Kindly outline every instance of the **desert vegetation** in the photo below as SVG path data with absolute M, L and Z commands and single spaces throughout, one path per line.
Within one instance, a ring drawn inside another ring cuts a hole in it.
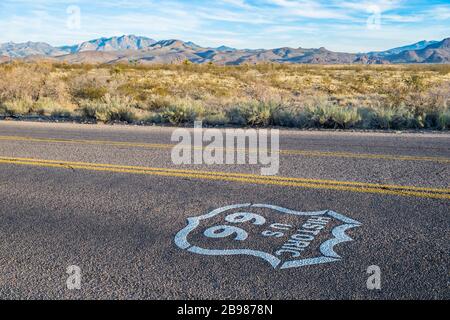
M 0 65 L 0 118 L 11 118 L 37 116 L 48 119 L 60 119 L 96 122 L 122 122 L 142 124 L 188 124 L 201 119 L 206 125 L 275 126 L 301 128 L 360 129 L 425 129 L 446 130 L 450 128 L 450 65 L 378 65 L 330 66 L 265 64 L 236 66 L 194 65 L 187 61 L 183 64 L 146 66 L 129 64 L 117 65 L 82 65 L 39 62 L 13 62 Z

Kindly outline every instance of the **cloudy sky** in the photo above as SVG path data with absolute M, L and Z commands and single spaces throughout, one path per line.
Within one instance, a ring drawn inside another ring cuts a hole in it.
M 225 45 L 241 48 L 271 48 L 287 46 L 296 47 L 324 47 L 337 51 L 357 52 L 382 50 L 423 40 L 440 40 L 450 36 L 450 2 L 446 0 L 244 0 L 114 0 L 0 0 L 0 42 L 44 41 L 54 45 L 72 44 L 104 36 L 131 34 L 147 36 L 158 40 L 165 39 L 178 39 L 193 41 L 204 46 L 214 46 Z

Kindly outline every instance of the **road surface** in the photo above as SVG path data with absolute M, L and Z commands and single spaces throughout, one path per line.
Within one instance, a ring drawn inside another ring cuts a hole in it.
M 281 131 L 280 174 L 271 178 L 259 176 L 260 167 L 252 165 L 174 165 L 171 160 L 171 128 L 49 124 L 0 121 L 0 298 L 7 299 L 449 299 L 450 207 L 450 134 L 403 134 Z M 73 264 L 81 269 L 81 290 L 68 290 L 66 269 Z M 189 218 L 199 217 L 226 206 L 236 206 L 198 222 L 196 228 L 185 233 Z M 380 276 L 369 281 L 380 280 L 381 290 L 368 290 L 368 277 L 379 273 L 366 273 L 370 266 L 379 266 Z M 212 228 L 219 225 L 235 227 L 246 232 L 225 234 L 228 229 Z M 264 258 L 253 253 L 264 252 Z

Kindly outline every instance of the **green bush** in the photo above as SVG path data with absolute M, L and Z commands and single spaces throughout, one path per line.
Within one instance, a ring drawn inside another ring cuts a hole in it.
M 237 125 L 247 125 L 247 120 L 243 111 L 242 108 L 238 107 L 234 107 L 228 110 L 227 109 L 226 115 L 229 120 L 230 124 Z
M 67 109 L 61 108 L 62 109 L 57 109 L 53 110 L 50 114 L 51 117 L 60 118 L 71 118 L 74 116 L 72 112 L 71 111 Z
M 232 124 L 240 125 L 261 126 L 266 126 L 270 125 L 274 123 L 274 114 L 279 107 L 277 104 L 271 102 L 267 103 L 258 101 L 251 101 L 253 102 L 248 102 L 235 107 L 228 110 L 227 115 L 230 120 Z
M 392 129 L 397 130 L 424 127 L 424 120 L 423 116 L 415 116 L 413 111 L 407 109 L 403 106 L 395 108 L 389 107 L 384 107 L 374 110 L 370 115 L 369 123 L 371 128 L 378 129 Z
M 150 113 L 146 115 L 148 116 L 143 117 L 141 121 L 145 124 L 160 124 L 165 122 L 165 119 L 163 119 L 161 114 L 159 113 Z
M 154 111 L 162 110 L 167 108 L 171 106 L 171 103 L 169 99 L 160 96 L 156 96 L 156 97 L 149 99 L 142 107 L 143 110 Z
M 272 121 L 273 125 L 277 126 L 286 127 L 297 127 L 299 124 L 299 119 L 298 119 L 293 111 L 282 108 L 278 108 L 273 111 L 272 116 Z
M 74 95 L 76 98 L 88 100 L 98 100 L 103 98 L 107 95 L 108 91 L 109 90 L 105 87 L 89 86 L 85 86 L 75 91 Z
M 273 118 L 272 117 L 274 111 L 277 107 L 275 104 L 259 102 L 255 102 L 250 104 L 245 107 L 244 111 L 246 114 L 247 124 L 254 126 L 267 126 L 272 123 Z
M 369 128 L 380 129 L 391 129 L 391 126 L 392 120 L 395 114 L 394 110 L 390 108 L 380 108 L 380 109 L 368 111 L 366 115 L 365 122 L 366 123 L 365 127 Z
M 166 120 L 166 122 L 168 122 L 175 125 L 184 123 L 193 122 L 195 119 L 195 114 L 191 108 L 184 106 L 171 105 L 164 110 L 163 110 L 161 114 L 162 118 Z
M 317 126 L 327 128 L 331 128 L 338 129 L 336 128 L 346 129 L 354 127 L 362 120 L 361 117 L 356 108 L 348 107 L 343 107 L 330 103 L 317 106 L 311 111 L 312 115 L 312 120 Z
M 40 98 L 39 100 L 33 103 L 32 110 L 33 113 L 43 116 L 62 117 L 68 117 L 72 116 L 72 111 L 66 106 L 50 98 Z
M 296 127 L 303 128 L 301 129 L 314 127 L 316 126 L 313 119 L 313 113 L 309 110 L 308 109 L 301 111 L 296 117 L 296 123 L 297 123 Z
M 170 123 L 174 125 L 186 123 L 191 123 L 197 120 L 201 120 L 205 113 L 204 107 L 201 103 L 191 100 L 182 100 L 172 104 L 161 111 L 161 116 L 164 121 Z
M 450 129 L 450 110 L 444 110 L 439 116 L 439 129 Z
M 425 79 L 424 77 L 417 74 L 414 74 L 408 77 L 409 78 L 404 79 L 404 83 L 413 90 L 417 92 L 418 91 L 422 91 L 426 89 Z
M 33 102 L 31 99 L 23 98 L 21 99 L 17 99 L 4 102 L 0 104 L 0 114 L 7 116 L 29 115 L 32 111 L 33 106 Z
M 85 101 L 81 103 L 80 110 L 82 117 L 102 122 L 120 121 L 124 122 L 133 123 L 136 119 L 136 115 L 134 111 L 134 105 L 130 99 L 117 96 L 110 96 L 108 93 L 103 99 L 95 101 Z
M 221 125 L 225 125 L 229 123 L 230 122 L 228 117 L 227 117 L 225 113 L 221 112 L 220 113 L 210 114 L 206 115 L 203 120 L 205 124 L 214 126 Z

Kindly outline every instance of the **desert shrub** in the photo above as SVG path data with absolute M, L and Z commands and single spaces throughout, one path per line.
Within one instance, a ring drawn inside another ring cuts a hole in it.
M 46 77 L 50 70 L 46 66 L 34 65 L 28 65 L 20 63 L 14 63 L 9 66 L 2 66 L 0 70 L 0 101 L 12 101 L 17 99 L 24 100 L 30 99 L 35 100 L 39 98 L 41 89 Z
M 63 104 L 71 102 L 72 98 L 70 92 L 70 90 L 63 76 L 56 72 L 52 72 L 46 76 L 41 86 L 39 91 L 39 95 L 38 99 L 45 98 L 49 98 L 53 100 Z
M 421 116 L 415 116 L 413 111 L 409 110 L 402 106 L 403 107 L 396 108 L 390 125 L 391 129 L 397 130 L 413 128 L 423 127 L 423 120 Z
M 162 117 L 165 121 L 175 125 L 178 124 L 193 122 L 194 121 L 196 116 L 194 111 L 190 108 L 184 105 L 171 105 L 162 111 L 161 115 Z
M 425 77 L 417 74 L 413 74 L 403 80 L 405 84 L 413 90 L 416 91 L 422 91 L 426 89 Z
M 33 108 L 33 102 L 31 99 L 23 98 L 22 99 L 18 99 L 7 101 L 0 103 L 0 114 L 7 116 L 27 115 L 31 113 Z
M 110 71 L 110 75 L 113 76 L 121 74 L 124 71 L 121 65 L 114 65 L 116 66 L 112 66 L 110 70 L 108 71 Z
M 120 79 L 116 79 L 117 87 L 117 94 L 129 96 L 139 101 L 146 101 L 149 95 L 165 97 L 170 95 L 169 89 L 155 79 L 145 80 L 137 79 L 134 76 L 130 77 L 125 77 Z
M 438 122 L 438 128 L 441 129 L 450 129 L 450 110 L 445 110 L 439 115 Z
M 60 118 L 70 118 L 74 117 L 74 115 L 73 111 L 67 108 L 60 108 L 52 111 L 50 114 L 51 117 Z
M 417 128 L 424 127 L 424 120 L 423 116 L 415 116 L 413 111 L 408 109 L 403 106 L 398 107 L 384 107 L 374 110 L 369 115 L 368 123 L 370 128 L 381 129 L 392 129 L 397 130 L 413 128 Z
M 244 110 L 247 122 L 247 124 L 257 126 L 266 126 L 272 123 L 272 116 L 274 112 L 277 107 L 276 105 L 271 103 L 254 102 L 244 106 Z
M 433 112 L 424 113 L 423 117 L 424 119 L 423 124 L 424 122 L 424 128 L 436 129 L 440 129 L 440 124 L 439 120 L 441 113 L 437 111 L 431 111 Z
M 197 119 L 211 125 L 232 124 L 247 126 L 264 126 L 271 125 L 304 128 L 355 128 L 396 129 L 420 128 L 439 129 L 447 128 L 450 93 L 449 66 L 441 65 L 350 66 L 290 65 L 267 64 L 231 66 L 185 64 L 181 63 L 169 65 L 135 65 L 129 64 L 111 65 L 17 62 L 0 64 L 0 114 L 5 115 L 19 115 L 36 114 L 58 116 L 80 115 L 101 121 L 135 121 L 149 123 L 189 123 Z M 74 106 L 79 106 L 75 113 Z
M 361 122 L 361 118 L 356 108 L 348 107 L 346 108 L 338 108 L 332 117 L 333 121 L 336 123 L 337 127 L 345 129 L 355 127 L 360 120 Z
M 30 99 L 18 99 L 10 101 L 5 102 L 0 104 L 0 114 L 8 116 L 16 116 L 20 115 L 23 116 L 32 114 L 44 116 L 63 117 L 61 116 L 67 117 L 71 116 L 74 109 L 74 107 L 69 104 L 62 104 L 55 101 L 49 98 L 41 98 L 35 102 Z
M 108 89 L 105 87 L 87 86 L 76 90 L 73 95 L 77 98 L 89 100 L 98 100 L 104 97 L 108 93 Z
M 202 104 L 198 102 L 190 100 L 180 101 L 174 103 L 162 110 L 161 115 L 162 119 L 174 125 L 178 124 L 189 123 L 193 122 L 196 120 L 201 120 L 205 113 L 205 110 Z
M 307 109 L 300 111 L 296 117 L 296 126 L 299 128 L 303 128 L 301 129 L 315 127 L 315 123 L 313 117 L 314 116 L 312 111 L 310 109 Z
M 332 103 L 328 103 L 326 104 L 318 105 L 311 111 L 312 115 L 312 121 L 316 123 L 317 126 L 327 128 L 340 128 L 345 129 L 353 127 L 360 121 L 361 121 L 361 117 L 356 108 L 350 107 L 342 107 Z
M 225 125 L 229 123 L 229 119 L 225 113 L 223 112 L 218 112 L 220 113 L 208 114 L 204 116 L 203 122 L 207 125 L 217 126 L 218 125 Z
M 237 107 L 233 107 L 226 111 L 226 115 L 229 120 L 230 123 L 236 125 L 245 125 L 247 124 L 247 120 L 243 111 L 242 108 Z
M 83 70 L 83 69 L 73 71 L 67 81 L 72 97 L 77 100 L 99 100 L 105 97 L 108 93 L 117 95 L 116 88 L 112 87 L 112 77 L 109 71 L 105 69 L 99 68 L 92 71 Z
M 286 108 L 278 108 L 273 111 L 272 116 L 272 121 L 273 125 L 277 126 L 286 127 L 295 127 L 299 126 L 299 121 L 298 117 L 293 110 L 289 110 Z
M 142 110 L 151 111 L 157 111 L 165 109 L 171 106 L 171 99 L 165 97 L 159 96 L 150 96 L 147 100 L 142 102 L 138 102 L 138 107 L 142 109 Z
M 133 102 L 128 98 L 117 96 L 112 96 L 108 94 L 105 97 L 99 100 L 90 101 L 90 100 L 82 102 L 79 110 L 83 118 L 92 119 L 102 122 L 118 121 L 129 122 L 129 123 L 133 122 L 136 118 Z
M 391 129 L 391 126 L 392 120 L 395 114 L 395 111 L 391 108 L 379 108 L 381 109 L 372 110 L 368 111 L 365 118 L 365 127 L 369 128 L 382 129 Z
M 266 103 L 258 101 L 252 101 L 243 103 L 229 110 L 227 115 L 230 120 L 232 124 L 242 125 L 261 126 L 265 126 L 273 124 L 273 113 L 280 107 L 276 104 L 271 102 Z
M 50 98 L 41 98 L 34 102 L 32 106 L 32 112 L 36 114 L 44 116 L 63 117 L 68 117 L 71 115 L 74 108 L 69 105 L 58 102 Z
M 150 112 L 140 120 L 145 124 L 160 124 L 165 123 L 166 120 L 164 119 L 160 113 Z

